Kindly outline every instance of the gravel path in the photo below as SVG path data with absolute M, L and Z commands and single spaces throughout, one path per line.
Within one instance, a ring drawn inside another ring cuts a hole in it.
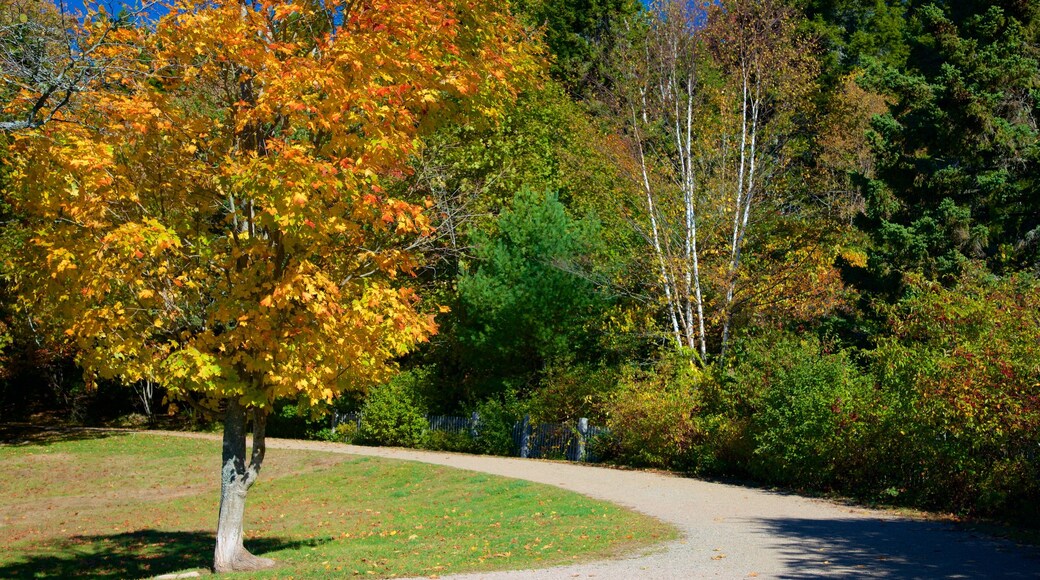
M 907 518 L 880 511 L 842 505 L 828 501 L 656 473 L 621 470 L 566 463 L 289 440 L 269 439 L 267 447 L 316 450 L 430 463 L 549 484 L 622 505 L 673 524 L 681 530 L 683 538 L 622 559 L 536 570 L 460 575 L 456 579 L 554 579 L 577 578 L 617 579 L 770 578 L 797 579 L 826 578 L 1015 579 L 1040 577 L 1040 554 L 1037 550 L 961 530 L 951 524 Z

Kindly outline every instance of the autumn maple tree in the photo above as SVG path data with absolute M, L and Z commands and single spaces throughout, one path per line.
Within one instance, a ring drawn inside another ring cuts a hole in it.
M 423 133 L 437 124 L 467 114 L 495 117 L 497 103 L 511 96 L 516 79 L 534 72 L 536 56 L 517 42 L 524 32 L 508 15 L 480 3 L 427 0 L 253 0 L 216 2 L 178 2 L 152 27 L 105 27 L 98 57 L 126 63 L 80 89 L 76 108 L 56 111 L 54 121 L 13 135 L 11 195 L 34 233 L 22 259 L 19 290 L 36 313 L 47 312 L 61 320 L 87 374 L 124 382 L 153 381 L 164 385 L 171 396 L 223 415 L 222 489 L 214 568 L 219 571 L 264 568 L 271 561 L 251 555 L 242 545 L 245 493 L 256 480 L 264 458 L 265 419 L 277 398 L 293 398 L 320 405 L 343 391 L 386 379 L 395 358 L 436 330 L 431 315 L 421 312 L 415 292 L 399 280 L 418 265 L 406 246 L 429 229 L 425 207 L 388 196 L 386 187 L 406 174 L 408 158 L 419 150 Z M 246 456 L 246 431 L 252 421 L 252 455 Z

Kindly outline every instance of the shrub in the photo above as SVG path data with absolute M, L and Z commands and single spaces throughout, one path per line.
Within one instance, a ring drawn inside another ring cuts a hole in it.
M 678 358 L 665 361 L 652 371 L 629 370 L 621 380 L 621 385 L 604 406 L 610 435 L 605 451 L 608 457 L 626 464 L 674 469 L 688 469 L 692 463 L 691 458 L 701 437 L 695 414 L 700 404 L 697 387 L 704 375 L 688 360 Z
M 362 409 L 362 419 L 358 435 L 359 441 L 366 444 L 408 447 L 419 447 L 425 444 L 429 436 L 425 405 L 416 394 L 420 383 L 427 377 L 424 371 L 407 371 L 399 374 L 390 381 L 374 388 L 370 391 Z
M 618 387 L 620 377 L 614 368 L 598 368 L 588 365 L 557 359 L 545 371 L 541 386 L 532 393 L 528 402 L 533 421 L 551 423 L 572 423 L 583 417 L 594 423 L 601 423 L 604 418 L 601 413 L 605 402 Z
M 307 417 L 302 413 L 295 402 L 277 401 L 267 420 L 266 431 L 268 436 L 287 438 L 304 438 L 308 430 Z
M 514 391 L 507 391 L 498 398 L 489 399 L 479 404 L 475 410 L 479 415 L 478 436 L 474 444 L 474 450 L 480 453 L 494 455 L 512 456 L 518 454 L 518 448 L 513 437 L 513 427 L 529 412 L 526 404 L 517 397 Z
M 573 273 L 580 271 L 596 237 L 597 225 L 592 219 L 573 219 L 554 193 L 541 193 L 523 189 L 515 194 L 509 207 L 503 209 L 489 235 L 479 232 L 474 235 L 474 259 L 462 271 L 457 281 L 459 308 L 457 335 L 466 366 L 490 388 L 509 381 L 519 386 L 533 384 L 547 362 L 559 357 L 574 357 L 591 348 L 587 326 L 603 303 L 603 298 L 589 278 Z
M 742 359 L 735 368 L 738 388 L 746 393 L 743 402 L 750 409 L 748 429 L 753 448 L 747 467 L 752 475 L 770 482 L 800 486 L 827 487 L 856 479 L 867 433 L 871 427 L 874 390 L 871 378 L 863 374 L 846 351 L 830 352 L 828 346 L 817 338 L 780 334 L 748 340 Z
M 327 437 L 325 440 L 343 443 L 351 444 L 358 440 L 358 426 L 352 421 L 337 424 L 334 429 L 328 430 Z
M 468 453 L 473 452 L 477 449 L 476 440 L 468 433 L 454 433 L 443 431 L 431 431 L 424 447 L 429 450 Z
M 288 438 L 330 440 L 329 420 L 323 408 L 313 408 L 307 403 L 301 404 L 293 400 L 283 400 L 275 403 L 273 412 L 268 416 L 266 430 L 268 436 Z
M 914 502 L 927 506 L 986 514 L 1034 518 L 1040 514 L 1040 464 L 1037 460 L 1040 438 L 1040 285 L 1035 278 L 1022 274 L 1001 279 L 969 269 L 953 289 L 918 279 L 909 279 L 911 294 L 888 313 L 894 336 L 880 343 L 872 358 L 885 399 L 898 409 L 898 424 L 890 424 L 888 433 L 894 440 L 897 428 L 901 439 L 891 449 L 899 488 L 907 490 Z

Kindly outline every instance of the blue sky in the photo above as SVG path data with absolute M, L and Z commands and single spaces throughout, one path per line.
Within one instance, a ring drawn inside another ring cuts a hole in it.
M 88 3 L 95 6 L 103 6 L 109 14 L 118 14 L 124 6 L 134 7 L 141 5 L 141 0 L 50 0 L 56 4 L 60 2 L 69 13 L 81 13 L 85 12 L 85 7 Z M 149 11 L 151 16 L 156 17 L 166 13 L 166 8 L 156 5 Z
M 94 0 L 93 4 L 103 6 L 111 13 L 117 13 L 125 5 L 134 6 L 141 2 L 118 0 Z M 84 12 L 85 6 L 91 0 L 51 0 L 57 3 L 61 1 L 69 12 Z
M 122 0 L 95 0 L 113 12 L 117 12 L 122 5 L 127 4 L 132 5 L 137 3 L 132 1 L 128 2 Z M 88 0 L 62 0 L 69 11 L 84 11 L 84 6 Z M 650 0 L 641 0 L 644 6 L 649 5 Z M 53 0 L 56 2 L 60 0 Z
M 71 11 L 84 11 L 85 0 L 64 0 L 65 8 Z M 123 2 L 112 2 L 102 1 L 102 4 L 109 8 L 114 6 L 118 7 Z

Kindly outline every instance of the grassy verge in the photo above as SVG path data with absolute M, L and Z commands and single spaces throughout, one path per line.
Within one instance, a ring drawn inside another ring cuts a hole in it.
M 260 481 L 251 491 L 246 524 L 247 548 L 280 561 L 280 568 L 265 576 L 303 578 L 354 575 L 377 577 L 443 574 L 466 571 L 537 567 L 613 555 L 676 536 L 674 530 L 656 520 L 552 487 L 427 465 L 320 453 L 270 449 Z M 23 445 L 0 445 L 0 521 L 0 578 L 133 578 L 204 568 L 210 563 L 218 497 L 219 442 L 136 434 L 82 434 L 40 439 Z

